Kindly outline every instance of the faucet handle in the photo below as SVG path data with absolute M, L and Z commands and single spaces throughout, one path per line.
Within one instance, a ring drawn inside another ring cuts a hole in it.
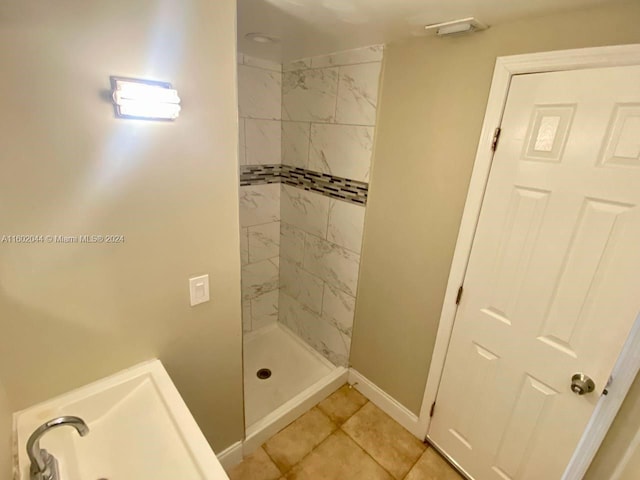
M 51 420 L 42 425 L 35 430 L 30 437 L 27 443 L 27 452 L 31 463 L 30 474 L 31 480 L 59 480 L 57 459 L 45 450 L 40 448 L 39 442 L 41 437 L 50 430 L 65 425 L 75 428 L 82 437 L 89 433 L 89 428 L 81 418 L 72 416 L 63 416 Z
M 39 472 L 37 464 L 32 464 L 30 473 L 31 475 L 31 480 L 58 480 L 60 479 L 57 459 L 45 449 L 40 449 L 40 457 L 44 463 L 44 470 L 40 471 Z

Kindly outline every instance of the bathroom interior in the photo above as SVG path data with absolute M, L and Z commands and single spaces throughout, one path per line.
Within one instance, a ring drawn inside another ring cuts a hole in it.
M 635 0 L 500 1 L 444 0 L 201 0 L 65 1 L 54 3 L 8 0 L 0 8 L 0 90 L 3 94 L 0 200 L 0 479 L 29 479 L 29 467 L 22 464 L 22 417 L 49 420 L 29 410 L 121 371 L 132 386 L 132 368 L 158 358 L 148 375 L 160 385 L 176 384 L 169 394 L 191 432 L 194 428 L 232 478 L 262 445 L 347 383 L 421 442 L 425 440 L 468 478 L 534 478 L 521 473 L 472 476 L 426 434 L 434 407 L 427 401 L 439 352 L 440 324 L 446 308 L 472 176 L 498 57 L 594 47 L 633 46 L 640 60 L 640 4 Z M 591 480 L 628 480 L 640 476 L 640 377 L 634 381 L 621 394 L 607 387 L 620 404 L 579 477 Z M 180 113 L 171 121 L 120 118 L 111 77 L 170 83 L 180 97 Z M 437 34 L 433 25 L 472 17 L 453 26 L 452 35 Z M 80 445 L 85 439 L 60 430 L 60 441 Z M 174 471 L 172 478 L 226 478 Z M 122 478 L 140 478 L 144 470 L 122 470 Z M 440 478 L 397 473 L 380 462 L 396 478 Z M 273 480 L 304 477 L 277 470 Z M 640 156 L 638 136 L 630 144 Z M 257 473 L 242 478 L 269 480 Z

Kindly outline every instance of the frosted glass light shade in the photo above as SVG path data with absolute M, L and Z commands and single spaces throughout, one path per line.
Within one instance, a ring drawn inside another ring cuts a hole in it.
M 178 117 L 181 109 L 178 93 L 169 83 L 127 78 L 111 77 L 112 95 L 117 118 L 134 118 L 164 120 L 173 120 Z

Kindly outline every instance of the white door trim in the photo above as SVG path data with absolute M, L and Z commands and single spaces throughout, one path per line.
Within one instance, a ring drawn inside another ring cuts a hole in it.
M 636 320 L 612 373 L 612 385 L 607 396 L 600 399 L 574 454 L 561 480 L 583 479 L 592 461 L 614 420 L 636 376 L 640 370 L 640 315 Z M 622 456 L 620 463 L 610 479 L 616 479 L 616 473 L 626 466 L 629 456 L 633 454 L 638 445 L 629 445 L 626 454 Z
M 450 272 L 422 405 L 418 421 L 422 438 L 426 438 L 430 423 L 430 409 L 435 401 L 443 370 L 457 309 L 456 298 L 464 279 L 493 157 L 491 146 L 495 129 L 500 125 L 512 77 L 519 74 L 524 74 L 617 66 L 640 65 L 640 44 L 569 50 L 520 55 L 497 58 L 488 103 L 475 160 Z M 631 373 L 638 368 L 629 361 L 620 366 L 617 389 L 625 394 L 620 398 L 611 398 L 604 408 L 597 409 L 587 431 L 591 428 L 602 432 L 598 441 L 581 442 L 568 470 L 580 463 L 585 471 L 596 452 L 622 402 L 634 378 Z M 583 477 L 576 474 L 581 470 L 577 469 L 569 476 L 565 475 L 565 480 L 578 480 Z M 637 342 L 636 348 L 640 348 L 640 334 L 629 337 Z

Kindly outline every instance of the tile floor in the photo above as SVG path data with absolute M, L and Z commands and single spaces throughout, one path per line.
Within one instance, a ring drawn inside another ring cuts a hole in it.
M 433 449 L 425 445 L 365 398 L 356 390 L 345 385 L 270 439 L 258 450 L 229 472 L 231 480 L 434 480 L 462 480 L 461 476 Z

